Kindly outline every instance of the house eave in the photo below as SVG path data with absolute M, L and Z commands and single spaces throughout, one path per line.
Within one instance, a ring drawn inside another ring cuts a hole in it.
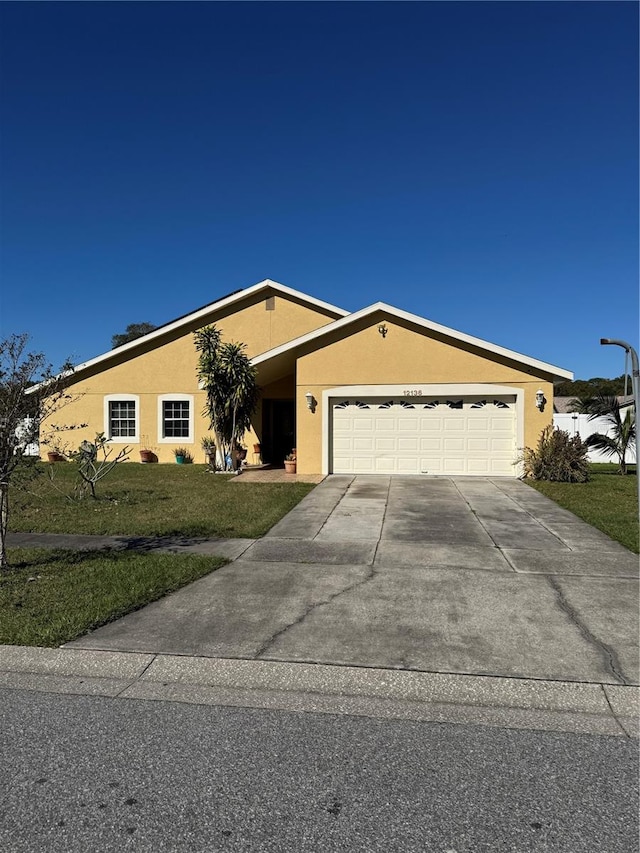
M 458 331 L 389 305 L 383 302 L 377 302 L 361 310 L 350 314 L 322 327 L 263 353 L 253 358 L 252 363 L 256 366 L 295 350 L 316 342 L 320 343 L 321 339 L 379 313 L 391 319 L 394 318 L 443 336 L 460 343 L 464 343 L 492 354 L 511 360 L 537 372 L 549 374 L 554 382 L 574 379 L 572 372 Z

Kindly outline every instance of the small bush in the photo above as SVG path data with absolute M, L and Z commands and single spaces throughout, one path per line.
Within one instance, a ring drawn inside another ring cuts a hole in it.
M 524 462 L 524 476 L 537 480 L 544 480 L 558 482 L 583 483 L 589 481 L 589 464 L 587 456 L 588 449 L 586 443 L 578 436 L 570 436 L 568 432 L 557 429 L 550 425 L 542 431 L 536 449 L 525 448 L 520 461 Z

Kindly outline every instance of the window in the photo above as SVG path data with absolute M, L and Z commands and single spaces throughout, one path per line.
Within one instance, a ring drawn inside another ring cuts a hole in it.
M 104 398 L 104 432 L 114 443 L 139 443 L 139 398 L 134 395 L 120 394 L 122 395 L 109 395 Z
M 109 403 L 109 433 L 111 438 L 122 437 L 131 437 L 135 436 L 136 431 L 135 427 L 136 423 L 135 414 L 135 402 L 131 401 L 115 401 Z
M 189 438 L 189 402 L 185 401 L 163 401 L 163 438 Z
M 194 405 L 193 396 L 180 394 L 169 394 L 158 397 L 158 442 L 175 443 L 192 443 L 194 430 L 193 419 L 193 409 Z

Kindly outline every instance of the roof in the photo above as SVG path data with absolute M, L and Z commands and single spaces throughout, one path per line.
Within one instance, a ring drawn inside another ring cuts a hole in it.
M 100 364 L 149 342 L 168 333 L 190 325 L 194 322 L 204 318 L 213 312 L 222 310 L 263 290 L 272 290 L 341 317 L 348 315 L 347 311 L 336 306 L 310 296 L 269 279 L 265 279 L 252 286 L 234 292 L 165 324 L 144 335 L 80 364 L 76 365 L 70 373 L 74 374 Z
M 394 307 L 382 302 L 376 302 L 370 306 L 336 320 L 313 331 L 263 353 L 253 358 L 252 363 L 257 366 L 286 355 L 298 348 L 314 342 L 321 343 L 323 338 L 375 314 L 380 312 L 386 316 L 398 319 L 450 338 L 455 341 L 468 344 L 494 355 L 498 355 L 543 372 L 551 374 L 554 378 L 560 380 L 573 379 L 573 373 L 564 369 L 466 334 Z

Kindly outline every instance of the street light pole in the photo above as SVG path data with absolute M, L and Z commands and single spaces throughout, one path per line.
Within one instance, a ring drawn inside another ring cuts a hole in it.
M 634 348 L 625 341 L 614 339 L 600 338 L 600 345 L 616 345 L 624 348 L 631 358 L 632 370 L 632 384 L 635 412 L 635 423 L 636 461 L 636 474 L 638 498 L 638 511 L 640 520 L 640 460 L 638 452 L 639 445 L 638 430 L 638 404 L 640 393 L 640 372 L 638 356 Z

